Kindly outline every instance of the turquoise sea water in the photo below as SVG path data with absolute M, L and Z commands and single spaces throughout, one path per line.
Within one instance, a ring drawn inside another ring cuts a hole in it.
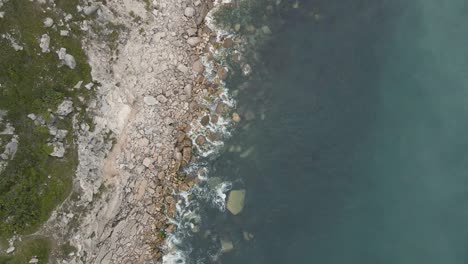
M 282 14 L 283 26 L 273 29 L 273 38 L 260 49 L 261 61 L 249 86 L 238 97 L 240 113 L 253 112 L 255 117 L 248 129 L 238 129 L 226 145 L 242 145 L 244 149 L 253 148 L 252 155 L 241 159 L 238 154 L 226 152 L 211 162 L 210 174 L 233 182 L 233 188 L 245 188 L 247 192 L 245 210 L 235 217 L 228 212 L 220 212 L 208 205 L 202 210 L 203 220 L 200 233 L 187 240 L 191 263 L 337 263 L 388 263 L 409 264 L 422 263 L 447 264 L 468 262 L 468 30 L 468 5 L 462 0 L 445 1 L 427 0 L 395 1 L 347 0 L 317 1 L 299 1 L 300 9 Z M 219 237 L 229 238 L 234 243 L 234 250 L 221 256 L 216 262 L 209 256 L 219 248 Z M 320 13 L 320 20 L 303 15 L 303 9 Z M 255 235 L 249 242 L 243 239 L 243 231 Z M 208 230 L 217 234 L 214 238 L 206 235 Z M 260 119 L 260 111 L 265 111 L 265 120 Z

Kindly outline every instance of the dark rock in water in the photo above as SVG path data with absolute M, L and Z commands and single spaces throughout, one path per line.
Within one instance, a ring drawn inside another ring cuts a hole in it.
M 218 115 L 212 115 L 211 117 L 211 121 L 213 124 L 217 124 L 218 123 L 218 119 L 219 119 Z
M 223 80 L 227 78 L 227 71 L 224 67 L 220 67 L 222 68 L 219 68 L 217 72 L 217 77 L 218 75 L 219 79 Z
M 221 138 L 219 134 L 212 131 L 209 131 L 207 134 L 207 138 L 211 141 L 220 141 L 221 139 Z
M 224 110 L 225 111 L 226 104 L 222 102 L 219 102 L 221 103 L 217 103 L 219 104 L 217 105 L 215 110 L 216 114 L 220 115 L 223 114 Z
M 206 140 L 206 139 L 203 135 L 199 135 L 199 137 L 198 135 L 195 141 L 197 145 L 201 145 L 205 144 Z
M 223 46 L 226 48 L 231 48 L 234 44 L 233 40 L 230 38 L 226 38 L 223 43 Z
M 209 116 L 204 116 L 200 121 L 200 122 L 203 126 L 207 126 L 210 120 Z

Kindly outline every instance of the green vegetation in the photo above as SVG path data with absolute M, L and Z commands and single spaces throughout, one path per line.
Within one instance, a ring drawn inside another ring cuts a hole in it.
M 63 18 L 63 13 L 59 9 L 51 11 L 41 7 L 38 3 L 27 0 L 16 0 L 7 2 L 1 9 L 6 13 L 4 18 L 0 20 L 0 33 L 9 33 L 24 49 L 20 51 L 15 51 L 8 40 L 0 38 L 0 109 L 8 111 L 6 118 L 16 129 L 15 133 L 19 135 L 19 144 L 15 159 L 9 162 L 7 168 L 0 174 L 0 238 L 7 238 L 14 233 L 26 234 L 34 231 L 48 218 L 52 210 L 70 193 L 72 185 L 71 177 L 77 164 L 76 150 L 73 145 L 71 116 L 60 120 L 51 114 L 66 97 L 72 99 L 75 106 L 86 108 L 76 97 L 81 96 L 87 100 L 93 93 L 85 89 L 69 89 L 80 81 L 91 82 L 90 69 L 80 43 L 79 32 L 76 25 L 72 25 L 72 36 L 60 37 L 59 30 L 66 27 L 60 27 L 56 30 L 43 27 L 43 20 L 49 16 L 56 22 Z M 64 141 L 68 151 L 63 159 L 52 158 L 48 154 L 53 150 L 46 144 L 51 138 L 46 127 L 36 125 L 26 116 L 31 113 L 41 115 L 47 122 L 53 122 L 56 127 L 70 131 Z M 14 254 L 15 258 L 0 258 L 0 263 L 26 263 L 21 257 L 22 252 L 42 252 L 50 247 L 42 240 L 24 242 L 24 246 Z M 68 53 L 75 57 L 77 64 L 76 68 L 72 70 L 65 66 L 61 66 L 55 51 L 62 47 L 66 48 Z M 68 13 L 76 12 L 77 0 L 56 0 L 57 7 L 61 8 Z M 39 44 L 42 34 L 47 34 L 51 37 L 49 53 L 42 53 Z
M 51 242 L 47 239 L 39 238 L 41 239 L 28 240 L 21 243 L 16 251 L 14 256 L 0 256 L 0 264 L 24 264 L 29 262 L 34 255 L 39 261 L 39 263 L 46 263 L 48 262 L 50 247 L 51 249 Z

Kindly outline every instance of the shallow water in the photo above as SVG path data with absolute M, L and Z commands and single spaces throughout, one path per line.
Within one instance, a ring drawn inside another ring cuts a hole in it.
M 244 114 L 250 110 L 255 114 L 250 126 L 238 129 L 225 145 L 253 149 L 247 158 L 241 158 L 238 153 L 226 152 L 211 162 L 210 177 L 220 177 L 233 183 L 233 188 L 245 188 L 247 192 L 245 210 L 234 217 L 228 212 L 220 212 L 207 203 L 202 209 L 202 222 L 199 233 L 184 242 L 191 248 L 190 263 L 216 263 L 211 257 L 219 248 L 219 238 L 226 238 L 234 242 L 234 250 L 221 256 L 219 263 L 446 263 L 464 263 L 468 261 L 468 168 L 467 71 L 467 9 L 463 1 L 457 0 L 441 3 L 435 0 L 392 1 L 378 0 L 334 0 L 330 1 L 300 1 L 300 8 L 282 14 L 283 26 L 273 29 L 273 38 L 260 49 L 261 63 L 248 87 L 238 97 L 239 111 Z M 304 9 L 320 13 L 320 20 L 304 15 Z M 243 231 L 255 235 L 249 242 L 243 239 Z M 260 118 L 263 110 L 266 118 Z

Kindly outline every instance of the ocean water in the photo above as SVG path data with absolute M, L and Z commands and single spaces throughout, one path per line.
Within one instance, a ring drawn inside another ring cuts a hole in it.
M 236 97 L 239 111 L 244 120 L 225 145 L 225 150 L 209 163 L 210 177 L 218 177 L 231 183 L 233 189 L 247 189 L 245 209 L 235 217 L 227 211 L 220 211 L 208 201 L 201 202 L 200 214 L 202 218 L 198 232 L 184 239 L 182 248 L 186 249 L 189 263 L 261 264 L 302 263 L 396 263 L 400 264 L 431 263 L 437 264 L 468 263 L 468 30 L 468 6 L 464 1 L 408 0 L 311 0 L 299 2 L 298 9 L 290 9 L 271 19 L 282 20 L 272 31 L 271 39 L 259 48 L 259 62 L 254 68 L 253 76 Z M 234 250 L 219 255 L 220 239 L 232 241 Z M 241 147 L 241 152 L 228 150 Z

